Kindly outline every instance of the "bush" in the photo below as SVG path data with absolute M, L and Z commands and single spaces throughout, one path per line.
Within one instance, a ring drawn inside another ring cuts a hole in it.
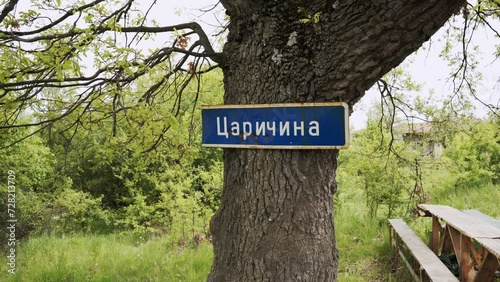
M 500 135 L 496 124 L 490 121 L 482 121 L 475 124 L 467 131 L 461 132 L 455 135 L 445 153 L 446 159 L 451 171 L 455 177 L 455 188 L 463 188 L 483 186 L 491 183 L 496 184 L 500 182 Z

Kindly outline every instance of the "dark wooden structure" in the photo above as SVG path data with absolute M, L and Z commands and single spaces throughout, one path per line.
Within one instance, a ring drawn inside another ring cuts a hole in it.
M 472 212 L 468 211 L 463 212 L 449 206 L 422 204 L 418 206 L 421 216 L 427 216 L 432 217 L 432 231 L 429 245 L 435 255 L 449 254 L 454 253 L 457 257 L 460 267 L 460 274 L 459 281 L 464 282 L 474 281 L 481 282 L 491 282 L 495 281 L 495 271 L 500 267 L 500 229 L 498 226 L 498 220 L 489 217 L 477 211 Z
M 389 219 L 390 229 L 390 236 L 391 244 L 395 247 L 397 256 L 399 256 L 409 270 L 416 281 L 452 282 L 458 282 L 458 280 L 433 252 L 411 229 L 402 219 Z

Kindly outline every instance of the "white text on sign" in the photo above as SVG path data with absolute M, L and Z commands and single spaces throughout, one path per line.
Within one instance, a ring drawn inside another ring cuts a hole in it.
M 217 135 L 229 138 L 229 133 L 233 136 L 238 136 L 242 135 L 243 140 L 245 140 L 250 136 L 305 136 L 306 132 L 310 136 L 319 136 L 320 132 L 320 125 L 318 121 L 311 121 L 307 124 L 303 121 L 295 121 L 291 122 L 287 121 L 283 122 L 282 121 L 278 122 L 273 121 L 271 122 L 255 122 L 255 123 L 244 121 L 242 122 L 234 121 L 228 124 L 227 117 L 222 117 L 222 125 L 221 122 L 221 117 L 217 117 Z

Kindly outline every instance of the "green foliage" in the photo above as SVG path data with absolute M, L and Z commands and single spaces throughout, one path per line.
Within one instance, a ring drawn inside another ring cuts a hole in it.
M 211 163 L 207 164 L 207 166 L 200 166 L 196 167 L 193 171 L 193 188 L 200 196 L 199 200 L 202 205 L 208 208 L 214 213 L 218 207 L 220 198 L 221 198 L 223 178 L 223 164 L 221 160 L 213 159 Z
M 56 190 L 59 184 L 55 177 L 55 173 L 52 166 L 54 162 L 54 156 L 39 137 L 34 136 L 23 142 L 18 143 L 3 150 L 0 160 L 0 166 L 2 169 L 0 176 L 0 181 L 5 189 L 0 189 L 0 198 L 7 202 L 7 181 L 8 171 L 13 171 L 15 178 L 11 179 L 10 186 L 14 186 L 15 198 L 15 206 L 11 207 L 15 212 L 15 216 L 18 221 L 16 225 L 16 235 L 20 240 L 31 232 L 40 232 L 44 227 L 44 223 L 46 220 L 46 203 L 50 200 L 52 192 Z M 26 133 L 27 129 L 8 129 L 10 130 L 0 131 L 0 146 L 5 146 L 12 143 L 17 138 Z M 0 221 L 7 222 L 7 205 L 0 205 Z M 6 246 L 4 243 L 5 236 L 1 236 L 2 248 Z
M 23 142 L 8 147 L 2 152 L 7 156 L 0 160 L 0 166 L 15 172 L 16 203 L 15 210 L 17 221 L 16 238 L 21 239 L 31 233 L 36 234 L 52 233 L 56 231 L 69 232 L 80 231 L 95 228 L 94 224 L 98 221 L 106 218 L 99 199 L 95 199 L 86 193 L 72 190 L 72 179 L 62 175 L 57 169 L 57 158 L 48 147 L 44 145 L 43 139 L 38 136 L 33 136 Z M 3 132 L 2 145 L 7 145 L 17 138 L 16 134 L 21 134 L 28 129 L 12 129 Z M 0 218 L 6 223 L 7 205 L 0 205 Z M 0 177 L 2 183 L 7 183 L 7 170 Z M 0 198 L 7 198 L 7 188 L 0 192 Z
M 415 172 L 419 163 L 414 161 L 419 156 L 417 152 L 411 150 L 410 145 L 398 140 L 394 140 L 388 129 L 382 129 L 374 123 L 369 123 L 365 130 L 355 133 L 349 150 L 342 151 L 339 160 L 338 176 L 341 193 L 344 185 L 349 186 L 354 184 L 358 187 L 363 187 L 366 204 L 370 218 L 375 218 L 382 207 L 386 217 L 390 218 L 398 214 L 404 214 L 412 201 L 418 200 L 412 196 L 414 190 L 418 185 L 418 178 Z
M 111 15 L 109 3 L 93 3 L 70 18 L 39 33 L 25 31 L 43 28 L 42 15 L 38 12 L 60 8 L 62 1 L 32 1 L 33 8 L 8 15 L 0 24 L 0 39 L 0 105 L 2 110 L 0 125 L 7 126 L 35 123 L 41 125 L 21 129 L 11 128 L 0 131 L 0 146 L 3 150 L 0 167 L 15 171 L 18 220 L 17 239 L 33 235 L 20 243 L 20 272 L 14 279 L 25 281 L 87 281 L 91 280 L 186 281 L 203 280 L 208 272 L 211 258 L 210 246 L 202 244 L 199 248 L 176 248 L 171 237 L 186 239 L 205 232 L 209 219 L 218 206 L 223 182 L 221 151 L 200 147 L 200 104 L 218 104 L 222 102 L 221 73 L 198 74 L 209 67 L 196 58 L 192 61 L 171 55 L 174 47 L 189 54 L 186 31 L 174 29 L 173 43 L 151 50 L 146 57 L 141 49 L 131 47 L 153 35 L 144 32 L 122 36 L 125 27 L 146 26 L 148 22 L 136 7 L 117 1 L 114 5 L 125 4 Z M 426 198 L 415 199 L 415 194 L 423 188 L 418 173 L 420 155 L 395 137 L 392 130 L 396 108 L 403 106 L 407 93 L 384 93 L 385 105 L 370 121 L 366 130 L 356 134 L 351 149 L 342 152 L 337 173 L 340 191 L 335 199 L 338 208 L 335 223 L 340 232 L 338 240 L 341 252 L 340 277 L 346 281 L 389 280 L 393 277 L 385 272 L 389 261 L 385 234 L 380 228 L 384 218 L 405 214 L 414 203 Z M 449 130 L 449 124 L 443 124 L 450 146 L 446 154 L 455 187 L 467 187 L 488 195 L 488 200 L 497 199 L 500 170 L 498 123 L 480 122 L 464 134 Z M 471 102 L 464 102 L 464 80 L 472 92 L 481 75 L 475 71 L 479 61 L 474 56 L 452 55 L 452 49 L 464 45 L 476 52 L 476 47 L 460 40 L 471 37 L 451 28 L 442 56 L 458 68 L 454 70 L 458 86 L 453 95 L 461 99 L 459 111 L 472 111 Z M 434 191 L 434 202 L 447 201 L 465 207 L 488 206 L 480 200 L 485 195 L 453 191 L 447 182 Z M 498 0 L 481 2 L 464 11 L 464 16 L 480 22 L 481 15 L 490 14 L 498 17 Z M 454 119 L 448 113 L 428 104 L 428 100 L 417 98 L 414 107 L 426 119 Z M 393 89 L 418 90 L 420 86 L 399 68 L 392 73 L 401 85 L 388 81 Z M 131 231 L 126 238 L 115 235 L 62 238 L 34 236 L 42 234 L 109 233 L 113 231 Z M 304 24 L 319 24 L 323 14 L 301 7 L 297 10 L 299 21 Z M 0 208 L 0 220 L 5 222 L 7 213 L 3 204 Z M 42 133 L 10 146 L 37 130 Z M 93 66 L 83 64 L 85 58 L 93 58 Z M 172 236 L 153 240 L 159 234 Z M 6 199 L 6 190 L 1 190 L 0 197 Z M 3 171 L 0 180 L 6 183 L 6 175 Z M 80 0 L 74 5 L 85 5 Z
M 222 158 L 219 150 L 201 148 L 201 104 L 218 104 L 222 102 L 222 78 L 219 71 L 196 77 L 198 84 L 186 85 L 182 98 L 176 97 L 173 89 L 166 89 L 165 99 L 153 104 L 137 103 L 140 98 L 138 92 L 122 89 L 114 89 L 124 105 L 135 105 L 127 112 L 122 112 L 112 124 L 103 119 L 106 105 L 95 102 L 94 108 L 103 107 L 103 111 L 91 111 L 83 118 L 85 107 L 81 106 L 61 121 L 48 127 L 38 134 L 12 146 L 13 142 L 27 134 L 28 128 L 3 130 L 0 146 L 7 148 L 3 151 L 8 157 L 0 160 L 1 166 L 15 171 L 18 183 L 19 239 L 29 234 L 67 234 L 76 232 L 105 233 L 115 230 L 130 230 L 150 236 L 158 233 L 177 232 L 186 226 L 186 222 L 178 219 L 194 213 L 197 221 L 207 221 L 218 206 L 222 185 Z M 55 107 L 60 106 L 66 93 L 54 91 L 45 93 L 47 104 L 53 103 Z M 137 89 L 150 88 L 148 79 L 139 79 Z M 52 112 L 34 111 L 32 119 L 37 120 Z M 170 114 L 172 108 L 176 108 L 177 115 Z M 149 76 L 161 76 L 153 71 Z M 6 180 L 7 174 L 2 174 L 0 178 Z M 6 196 L 5 190 L 0 192 L 0 196 Z M 3 211 L 0 217 L 5 217 L 7 213 Z
M 101 198 L 95 198 L 85 192 L 73 190 L 69 187 L 57 193 L 52 208 L 52 217 L 54 227 L 51 233 L 59 234 L 79 232 L 83 232 L 96 233 L 106 231 L 106 229 L 109 224 L 109 216 L 108 211 L 102 209 Z
M 321 12 L 317 12 L 313 14 L 309 14 L 304 7 L 299 7 L 298 10 L 299 15 L 302 17 L 299 21 L 304 24 L 310 23 L 314 23 L 315 24 L 319 23 L 321 15 Z
M 492 183 L 496 184 L 500 183 L 500 135 L 498 129 L 498 124 L 489 119 L 485 121 L 480 121 L 471 124 L 468 130 L 456 134 L 450 143 L 446 153 L 448 164 L 455 177 L 455 188 L 471 188 Z
M 22 239 L 26 237 L 30 234 L 42 234 L 46 229 L 50 220 L 50 211 L 47 203 L 51 201 L 50 195 L 43 193 L 37 193 L 30 191 L 24 191 L 21 189 L 16 189 L 16 214 L 17 218 L 16 229 L 16 239 Z M 1 212 L 0 219 L 6 222 L 7 208 L 6 206 L 2 205 L 0 209 Z M 8 245 L 2 240 L 2 249 Z M 2 198 L 6 198 L 7 196 L 2 193 Z M 3 235 L 1 239 L 4 239 Z
M 32 191 L 37 192 L 46 191 L 51 188 L 52 178 L 54 175 L 53 165 L 55 161 L 53 153 L 43 144 L 43 140 L 37 136 L 30 137 L 26 142 L 21 142 L 9 147 L 5 146 L 12 144 L 17 138 L 26 134 L 30 130 L 26 129 L 13 128 L 6 130 L 0 131 L 0 147 L 5 147 L 2 153 L 2 157 L 0 160 L 0 166 L 5 170 L 0 177 L 2 183 L 6 183 L 7 177 L 7 170 L 14 170 L 16 175 L 17 188 L 26 191 Z

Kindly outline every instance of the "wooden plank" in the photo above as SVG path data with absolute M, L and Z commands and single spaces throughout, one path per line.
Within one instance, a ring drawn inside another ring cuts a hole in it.
M 462 233 L 466 235 L 471 238 L 477 239 L 478 238 L 500 238 L 500 229 L 481 220 L 479 220 L 475 217 L 448 206 L 438 205 L 421 204 L 417 206 L 423 210 L 429 212 L 435 216 L 438 217 Z
M 389 223 L 396 232 L 400 238 L 408 248 L 414 257 L 432 280 L 438 282 L 443 282 L 452 281 L 457 282 L 458 280 L 450 271 L 439 259 L 432 251 L 411 229 L 402 219 L 389 219 Z
M 491 253 L 497 257 L 499 260 L 500 258 L 500 238 L 478 238 L 475 240 L 479 243 Z
M 463 212 L 470 215 L 475 217 L 485 222 L 498 228 L 500 228 L 500 220 L 489 216 L 477 210 L 465 210 L 461 211 Z

